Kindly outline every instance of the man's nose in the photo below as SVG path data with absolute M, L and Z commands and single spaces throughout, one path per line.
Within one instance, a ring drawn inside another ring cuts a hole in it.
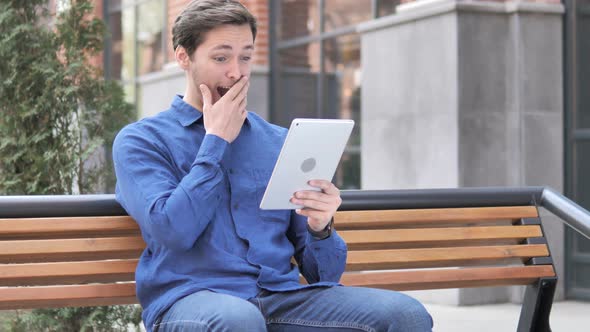
M 227 74 L 228 78 L 235 79 L 233 80 L 238 80 L 242 75 L 239 64 L 237 61 L 232 61 L 228 70 Z

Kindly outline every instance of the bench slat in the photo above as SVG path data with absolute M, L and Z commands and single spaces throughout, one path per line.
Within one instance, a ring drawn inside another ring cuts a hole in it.
M 42 308 L 82 306 L 96 306 L 120 304 L 130 304 L 137 303 L 135 292 L 135 282 L 128 283 L 57 286 L 21 287 L 12 287 L 10 288 L 0 287 L 0 310 L 11 309 Z
M 83 237 L 88 237 L 92 235 L 98 235 L 102 236 L 122 234 L 139 233 L 139 228 L 135 221 L 129 216 L 108 216 L 104 217 L 74 217 L 52 218 L 24 218 L 0 219 L 0 239 L 62 237 L 72 235 Z
M 104 283 L 120 281 L 134 281 L 135 269 L 138 263 L 138 259 L 131 259 L 127 260 L 120 260 L 77 262 L 44 263 L 24 264 L 0 264 L 0 286 L 33 285 L 56 285 L 77 284 L 97 282 L 98 283 Z
M 365 229 L 373 227 L 377 228 L 404 225 L 410 225 L 417 226 L 443 222 L 448 223 L 456 223 L 463 224 L 467 222 L 486 222 L 498 220 L 517 220 L 523 218 L 532 218 L 538 216 L 536 207 L 532 206 L 515 206 L 513 207 L 490 207 L 468 208 L 426 209 L 390 210 L 360 211 L 341 211 L 337 212 L 334 218 L 337 229 L 341 230 L 358 228 Z
M 512 225 L 520 219 L 539 217 L 535 206 L 500 207 L 359 211 L 339 211 L 335 217 L 336 227 L 349 246 L 347 270 L 340 281 L 346 285 L 404 290 L 530 284 L 541 277 L 552 277 L 556 275 L 551 265 L 522 266 L 522 262 L 531 257 L 544 257 L 550 255 L 545 244 L 520 244 L 524 239 L 543 236 L 539 225 Z M 133 219 L 127 216 L 77 217 L 0 219 L 0 309 L 103 305 L 136 303 L 134 273 L 140 255 L 145 246 L 137 225 Z M 394 270 L 406 268 L 413 270 Z
M 349 271 L 383 269 L 414 268 L 478 265 L 492 261 L 503 260 L 510 258 L 525 258 L 545 256 L 549 255 L 546 245 L 507 245 L 505 246 L 488 246 L 470 247 L 403 249 L 381 250 L 352 251 L 348 253 L 346 269 Z
M 45 240 L 26 240 L 0 241 L 0 263 L 50 262 L 62 259 L 68 260 L 80 260 L 85 259 L 89 260 L 137 258 L 146 246 L 143 240 L 140 236 L 131 236 L 129 237 L 99 238 L 75 239 Z
M 537 266 L 484 267 L 453 269 L 444 269 L 432 271 L 426 270 L 420 270 L 367 273 L 345 273 L 339 282 L 348 286 L 355 286 L 381 288 L 401 291 L 407 290 L 453 288 L 513 285 L 526 285 L 541 277 L 555 277 L 555 271 L 551 265 L 539 265 Z
M 465 242 L 472 243 L 476 240 L 491 240 L 487 243 L 493 244 L 492 240 L 499 240 L 512 239 L 521 240 L 532 237 L 539 237 L 543 235 L 540 226 L 536 225 L 528 226 L 509 226 L 467 227 L 435 228 L 413 229 L 379 230 L 370 230 L 338 231 L 339 235 L 344 239 L 350 250 L 365 249 L 371 249 L 418 246 L 424 245 L 433 246 L 438 246 L 442 245 L 446 242 L 450 242 L 457 246 L 462 246 Z

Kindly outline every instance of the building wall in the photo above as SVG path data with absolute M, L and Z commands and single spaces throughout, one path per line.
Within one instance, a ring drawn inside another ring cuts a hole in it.
M 459 83 L 463 94 L 460 105 L 460 162 L 461 186 L 549 186 L 563 193 L 564 158 L 563 121 L 562 28 L 561 5 L 539 5 L 500 15 L 478 11 L 465 11 L 460 21 L 459 34 L 462 40 L 458 58 L 466 61 L 465 66 L 459 66 Z M 560 278 L 556 298 L 563 298 L 565 277 L 564 227 L 559 219 L 541 210 L 545 230 L 548 234 L 549 243 Z M 462 303 L 479 303 L 478 299 L 481 295 L 475 290 L 465 289 L 460 294 Z M 508 295 L 511 301 L 520 302 L 522 289 L 514 288 Z M 496 50 L 497 54 L 484 54 L 490 50 Z M 490 298 L 495 293 L 488 290 Z
M 464 2 L 453 0 L 437 0 L 401 7 L 396 15 L 362 25 L 359 30 L 362 35 L 363 50 L 362 139 L 362 181 L 364 189 L 548 185 L 559 191 L 563 189 L 562 29 L 561 22 L 563 7 L 559 4 Z M 522 288 L 488 288 L 421 292 L 415 295 L 426 301 L 459 304 L 472 304 L 521 300 Z M 550 216 L 544 216 L 544 229 L 550 234 L 550 247 L 555 258 L 559 275 L 563 275 L 563 225 Z M 560 282 L 557 298 L 562 297 L 564 285 Z
M 418 21 L 410 21 L 383 28 L 362 32 L 362 55 L 361 136 L 361 172 L 363 189 L 393 189 L 455 187 L 459 185 L 458 151 L 457 146 L 459 131 L 457 119 L 458 115 L 457 66 L 457 13 L 426 17 Z M 378 20 L 368 24 L 379 24 L 386 21 L 396 22 L 405 17 L 402 13 Z

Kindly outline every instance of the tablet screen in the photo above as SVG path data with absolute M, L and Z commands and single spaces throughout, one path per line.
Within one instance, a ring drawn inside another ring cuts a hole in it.
M 297 209 L 302 207 L 289 202 L 295 192 L 302 190 L 320 190 L 307 184 L 309 180 L 332 180 L 353 128 L 354 120 L 332 119 L 297 119 L 293 120 L 261 202 L 260 209 Z

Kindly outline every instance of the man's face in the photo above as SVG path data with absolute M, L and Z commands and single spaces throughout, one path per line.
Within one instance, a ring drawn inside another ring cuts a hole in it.
M 249 77 L 251 70 L 251 60 L 254 48 L 253 41 L 253 36 L 249 25 L 244 25 L 225 25 L 217 27 L 205 34 L 203 42 L 198 46 L 189 62 L 188 74 L 193 86 L 196 90 L 200 105 L 202 105 L 202 96 L 198 87 L 201 84 L 205 84 L 211 92 L 213 105 L 243 76 Z

